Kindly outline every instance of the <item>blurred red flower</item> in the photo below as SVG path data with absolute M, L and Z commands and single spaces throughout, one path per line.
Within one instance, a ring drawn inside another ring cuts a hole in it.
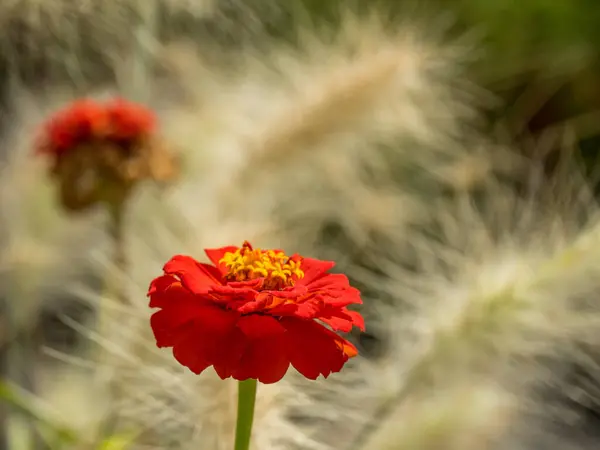
M 62 110 L 57 112 L 44 124 L 37 148 L 38 152 L 58 158 L 79 145 L 97 141 L 110 141 L 121 144 L 130 143 L 152 132 L 155 126 L 156 120 L 152 111 L 144 107 L 120 98 L 116 98 L 104 104 L 90 99 L 83 99 L 75 101 Z
M 332 330 L 348 332 L 354 325 L 364 331 L 364 321 L 359 313 L 347 309 L 348 305 L 362 303 L 359 291 L 349 285 L 346 275 L 328 273 L 335 263 L 293 255 L 289 258 L 280 250 L 266 250 L 254 249 L 247 241 L 240 247 L 231 246 L 205 251 L 213 265 L 201 263 L 190 257 L 179 255 L 172 258 L 163 268 L 164 275 L 153 280 L 149 288 L 150 308 L 161 308 L 151 316 L 151 325 L 158 347 L 172 347 L 176 360 L 198 375 L 212 365 L 221 379 L 232 377 L 238 381 L 253 378 L 265 383 L 275 383 L 283 377 L 291 363 L 301 374 L 310 379 L 340 371 L 347 360 L 359 353 L 352 344 L 322 324 L 328 325 Z
M 143 106 L 125 100 L 118 97 L 106 105 L 106 111 L 109 118 L 110 128 L 109 138 L 119 141 L 127 141 L 134 140 L 141 136 L 149 134 L 153 131 L 156 123 L 156 119 L 153 112 Z

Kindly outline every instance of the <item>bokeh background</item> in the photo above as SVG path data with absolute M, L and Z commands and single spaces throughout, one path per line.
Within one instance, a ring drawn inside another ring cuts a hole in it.
M 362 353 L 344 371 L 326 380 L 308 382 L 290 371 L 280 384 L 260 387 L 253 446 L 257 449 L 423 450 L 557 450 L 594 449 L 600 447 L 600 235 L 596 186 L 600 140 L 600 4 L 595 0 L 70 0 L 0 0 L 0 449 L 231 449 L 235 409 L 236 383 L 219 380 L 211 371 L 195 376 L 173 362 L 168 350 L 156 350 L 148 324 L 147 286 L 171 255 L 182 252 L 202 259 L 202 249 L 249 241 L 334 261 L 363 293 L 367 332 L 350 335 Z M 128 272 L 119 274 L 129 300 L 124 306 L 103 291 L 103 280 L 114 268 L 102 209 L 75 216 L 62 212 L 44 162 L 31 154 L 39 124 L 51 113 L 78 97 L 108 98 L 118 94 L 152 107 L 161 119 L 161 133 L 184 163 L 180 181 L 165 189 L 149 185 L 140 190 L 126 217 Z M 111 327 L 97 329 L 98 317 L 106 318 Z M 107 386 L 117 383 L 119 395 L 108 395 Z

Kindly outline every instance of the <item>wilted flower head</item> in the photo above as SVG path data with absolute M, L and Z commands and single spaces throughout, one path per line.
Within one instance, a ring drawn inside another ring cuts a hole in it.
M 280 250 L 255 250 L 247 241 L 240 247 L 231 246 L 205 251 L 213 265 L 201 263 L 190 257 L 179 255 L 172 258 L 164 267 L 164 275 L 153 280 L 149 289 L 150 307 L 161 309 L 151 316 L 151 324 L 158 347 L 172 347 L 174 356 L 179 362 L 198 375 L 212 365 L 221 379 L 232 377 L 237 380 L 256 379 L 264 383 L 275 383 L 285 375 L 290 363 L 305 377 L 312 379 L 340 371 L 348 359 L 357 355 L 356 347 L 333 331 L 349 332 L 354 325 L 364 331 L 364 320 L 358 312 L 347 310 L 349 305 L 362 303 L 359 291 L 349 285 L 346 275 L 326 273 L 334 266 L 333 262 L 306 258 L 296 255 L 288 257 Z
M 109 202 L 122 201 L 134 184 L 144 179 L 167 181 L 176 175 L 177 169 L 174 157 L 155 135 L 156 119 L 152 111 L 134 103 L 118 98 L 106 103 L 85 99 L 76 101 L 54 115 L 46 122 L 36 151 L 51 158 L 53 175 L 57 178 L 60 185 L 62 203 L 67 209 L 79 210 L 98 202 Z

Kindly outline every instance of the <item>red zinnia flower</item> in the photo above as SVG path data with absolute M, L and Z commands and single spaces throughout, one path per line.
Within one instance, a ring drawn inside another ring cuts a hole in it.
M 212 365 L 221 379 L 232 377 L 238 381 L 253 378 L 265 383 L 274 383 L 282 378 L 291 364 L 308 379 L 340 371 L 347 360 L 358 353 L 352 344 L 321 324 L 326 324 L 333 330 L 348 332 L 354 325 L 364 331 L 364 322 L 361 314 L 347 309 L 348 305 L 362 303 L 359 291 L 349 285 L 346 275 L 326 273 L 334 266 L 333 262 L 316 260 L 295 255 L 288 257 L 280 250 L 265 250 L 255 249 L 246 241 L 241 248 L 233 246 L 206 250 L 207 255 L 214 265 L 201 263 L 190 257 L 179 255 L 172 258 L 164 267 L 164 275 L 153 280 L 148 293 L 151 308 L 161 308 L 151 316 L 151 324 L 158 347 L 172 347 L 174 356 L 179 362 L 198 375 Z
M 155 132 L 156 120 L 154 113 L 145 107 L 118 97 L 105 103 L 87 99 L 78 100 L 51 116 L 44 125 L 36 147 L 37 152 L 47 156 L 50 162 L 50 174 L 58 182 L 60 203 L 67 211 L 80 211 L 99 203 L 121 205 L 137 183 L 145 180 L 170 181 L 176 177 L 179 171 L 179 164 L 171 150 Z
M 155 118 L 152 112 L 144 107 L 119 98 L 105 104 L 89 99 L 77 100 L 52 116 L 45 125 L 38 146 L 38 152 L 59 158 L 60 156 L 82 144 L 105 141 L 123 143 L 131 143 L 151 133 L 155 126 Z

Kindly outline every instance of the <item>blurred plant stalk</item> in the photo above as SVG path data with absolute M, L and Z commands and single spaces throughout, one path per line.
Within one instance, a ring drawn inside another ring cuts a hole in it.
M 108 302 L 116 302 L 117 306 L 126 305 L 127 297 L 124 287 L 124 278 L 128 271 L 128 264 L 126 254 L 126 246 L 124 216 L 127 203 L 126 198 L 106 205 L 109 215 L 108 232 L 112 246 L 112 264 L 107 273 L 105 283 L 105 291 L 99 304 L 97 328 L 98 334 L 102 336 L 111 334 L 112 322 L 114 315 Z M 111 401 L 119 398 L 120 387 L 114 374 L 118 366 L 109 350 L 100 347 L 98 356 L 100 385 L 106 382 L 107 392 Z M 99 448 L 106 439 L 117 431 L 118 417 L 113 416 L 110 407 L 105 417 L 99 425 L 95 444 Z
M 0 381 L 9 382 L 34 395 L 38 394 L 37 372 L 38 368 L 36 362 L 37 357 L 40 347 L 40 341 L 36 324 L 27 323 L 28 317 L 21 317 L 15 305 L 19 305 L 28 301 L 27 297 L 34 294 L 27 289 L 28 279 L 25 268 L 17 266 L 12 274 L 7 296 L 1 306 L 0 315 L 1 330 L 0 335 Z M 0 449 L 11 449 L 16 445 L 37 450 L 47 448 L 35 422 L 16 413 L 11 406 L 3 402 L 0 406 Z

